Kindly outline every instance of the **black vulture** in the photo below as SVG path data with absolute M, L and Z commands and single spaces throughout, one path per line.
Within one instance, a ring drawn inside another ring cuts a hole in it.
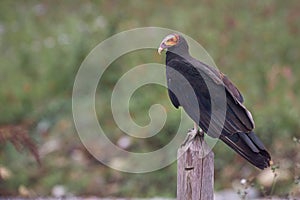
M 228 77 L 221 72 L 216 68 L 208 65 L 192 57 L 189 52 L 189 47 L 187 42 L 183 36 L 178 34 L 170 34 L 164 38 L 159 47 L 158 52 L 160 55 L 163 50 L 167 50 L 166 55 L 166 72 L 169 97 L 173 105 L 177 108 L 181 106 L 189 116 L 195 122 L 193 131 L 198 133 L 198 126 L 206 133 L 210 136 L 215 138 L 219 138 L 240 155 L 259 169 L 263 169 L 269 167 L 272 163 L 270 155 L 261 141 L 253 131 L 255 125 L 251 114 L 243 104 L 243 97 L 235 85 L 230 81 Z

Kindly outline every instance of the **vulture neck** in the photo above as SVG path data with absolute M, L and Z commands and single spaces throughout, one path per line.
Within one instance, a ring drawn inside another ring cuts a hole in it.
M 191 57 L 189 53 L 189 48 L 187 44 L 182 43 L 182 44 L 178 45 L 180 46 L 175 46 L 168 49 L 167 54 L 166 52 L 167 58 L 168 60 L 174 58 L 178 58 L 179 56 L 183 58 L 188 60 Z

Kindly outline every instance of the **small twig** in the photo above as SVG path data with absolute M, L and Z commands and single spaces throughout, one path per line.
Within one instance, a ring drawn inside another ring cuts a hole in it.
M 4 126 L 0 126 L 0 143 L 4 144 L 4 143 L 9 141 L 13 144 L 17 151 L 21 152 L 23 148 L 27 148 L 31 154 L 32 154 L 39 165 L 41 165 L 40 158 L 39 156 L 37 147 L 35 143 L 30 137 L 26 126 L 22 125 L 8 125 Z
M 271 188 L 270 195 L 271 197 L 274 193 L 275 187 L 277 180 L 278 174 L 276 172 L 277 169 L 279 169 L 279 165 L 273 165 L 271 168 L 273 174 L 274 174 L 272 182 L 272 187 Z

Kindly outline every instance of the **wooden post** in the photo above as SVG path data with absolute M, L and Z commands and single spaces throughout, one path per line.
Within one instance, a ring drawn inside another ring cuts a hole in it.
M 214 155 L 213 153 L 205 141 L 204 138 L 203 132 L 197 135 L 188 142 L 178 149 L 178 154 L 177 185 L 177 200 L 213 200 L 214 198 L 213 190 L 214 184 Z

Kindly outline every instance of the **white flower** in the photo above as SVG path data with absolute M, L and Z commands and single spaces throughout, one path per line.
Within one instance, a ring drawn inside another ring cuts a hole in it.
M 243 186 L 244 185 L 247 183 L 247 180 L 243 178 L 243 180 L 242 178 L 240 182 Z

